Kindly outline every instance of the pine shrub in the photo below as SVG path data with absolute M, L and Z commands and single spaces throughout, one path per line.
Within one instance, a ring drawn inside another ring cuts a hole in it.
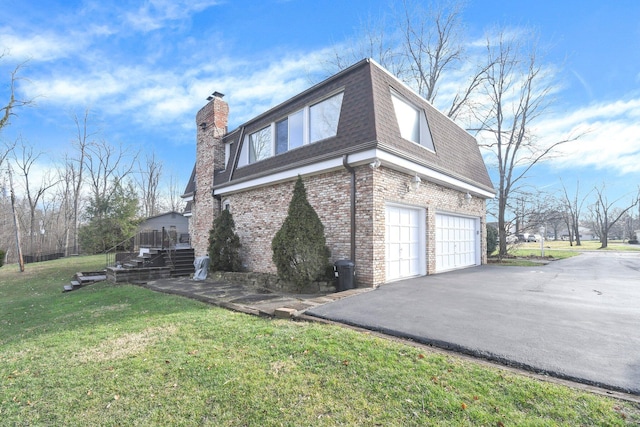
M 225 209 L 221 213 L 216 219 L 210 232 L 209 243 L 210 271 L 241 271 L 242 265 L 239 250 L 241 246 L 239 237 L 235 232 L 235 224 L 231 212 Z
M 326 239 L 324 233 L 324 227 L 316 212 L 308 201 L 302 178 L 299 175 L 294 188 L 293 196 L 288 209 L 288 214 L 282 226 L 272 241 L 273 261 L 277 268 L 278 274 L 281 279 L 293 283 L 299 290 L 314 281 L 324 279 L 330 266 L 329 258 L 330 252 L 326 245 Z
M 490 225 L 487 225 L 486 229 L 487 233 L 486 232 L 487 246 L 486 244 L 487 250 L 487 254 L 490 255 L 494 252 L 497 246 L 498 242 L 498 230 L 494 227 Z

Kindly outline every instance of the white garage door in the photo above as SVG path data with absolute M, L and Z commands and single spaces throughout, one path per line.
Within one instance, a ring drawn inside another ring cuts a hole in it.
M 480 251 L 479 220 L 476 218 L 472 218 L 443 214 L 436 214 L 436 272 L 439 272 L 472 266 L 480 264 Z
M 386 226 L 385 245 L 386 255 L 385 259 L 386 275 L 386 280 L 389 281 L 426 274 L 425 250 L 425 217 L 424 210 L 398 206 L 388 205 L 386 209 Z

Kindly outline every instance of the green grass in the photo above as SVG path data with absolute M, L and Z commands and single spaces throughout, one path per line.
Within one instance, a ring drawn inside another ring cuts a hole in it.
M 604 249 L 601 249 L 601 243 L 597 240 L 582 240 L 580 246 L 576 246 L 575 243 L 571 247 L 569 241 L 564 241 L 560 240 L 556 241 L 552 240 L 544 240 L 545 253 L 548 249 L 552 250 L 567 251 L 594 251 L 598 250 L 619 251 L 640 251 L 640 245 L 632 245 L 619 240 L 612 240 L 608 242 L 608 247 Z M 533 251 L 537 251 L 538 255 L 540 252 L 540 242 L 524 242 L 516 245 L 516 247 L 530 249 Z
M 156 293 L 131 285 L 94 284 L 66 294 L 60 291 L 74 272 L 97 269 L 103 262 L 101 256 L 59 260 L 29 265 L 23 274 L 13 264 L 0 269 L 0 424 L 50 426 L 69 425 L 294 426 L 375 425 L 396 426 L 419 425 L 526 425 L 530 426 L 583 425 L 634 425 L 640 422 L 640 409 L 635 405 L 530 378 L 336 326 L 260 318 L 215 308 L 186 298 Z
M 610 241 L 608 247 L 604 249 L 600 249 L 601 243 L 598 241 L 582 241 L 580 246 L 570 246 L 569 241 L 563 241 L 545 240 L 544 245 L 544 256 L 554 260 L 558 260 L 576 256 L 585 251 L 603 251 L 640 251 L 640 245 L 632 245 L 619 241 Z M 536 266 L 540 263 L 527 258 L 537 258 L 541 256 L 542 252 L 540 246 L 540 242 L 520 242 L 513 245 L 509 245 L 509 254 L 518 258 L 505 258 L 500 263 L 501 265 L 512 266 Z M 490 255 L 494 257 L 497 256 L 497 250 Z

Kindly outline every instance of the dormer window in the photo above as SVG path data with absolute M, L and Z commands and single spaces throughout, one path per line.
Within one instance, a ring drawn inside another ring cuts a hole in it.
M 400 130 L 400 134 L 402 138 L 423 146 L 431 151 L 435 151 L 433 142 L 427 120 L 425 115 L 424 110 L 418 108 L 411 103 L 407 101 L 394 91 L 392 91 L 391 96 L 398 125 Z
M 257 162 L 272 156 L 272 148 L 271 127 L 269 126 L 253 133 L 249 137 L 249 163 Z
M 324 139 L 332 137 L 336 135 L 341 108 L 343 94 L 341 93 L 309 107 L 310 137 L 311 143 Z
M 305 145 L 336 136 L 343 97 L 343 91 L 318 102 L 307 106 L 259 130 L 248 135 L 244 140 L 238 163 L 238 168 L 288 151 Z
M 276 154 L 280 154 L 294 148 L 302 146 L 304 142 L 304 110 L 301 110 L 276 123 Z

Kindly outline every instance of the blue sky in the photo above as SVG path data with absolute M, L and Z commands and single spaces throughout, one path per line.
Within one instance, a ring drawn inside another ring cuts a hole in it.
M 74 135 L 73 115 L 91 109 L 91 125 L 105 141 L 141 148 L 152 147 L 164 164 L 164 170 L 186 183 L 195 158 L 195 114 L 213 91 L 223 92 L 230 105 L 230 129 L 328 76 L 326 56 L 362 35 L 362 23 L 388 13 L 393 3 L 386 0 L 317 1 L 287 0 L 246 1 L 242 0 L 162 0 L 144 1 L 4 0 L 0 13 L 0 49 L 8 53 L 0 64 L 0 102 L 6 100 L 6 84 L 11 69 L 26 60 L 18 87 L 19 97 L 36 100 L 35 105 L 21 110 L 0 137 L 9 142 L 20 136 L 46 154 L 43 159 L 57 160 L 67 150 Z M 549 189 L 558 188 L 561 177 L 571 189 L 579 178 L 583 189 L 604 183 L 618 196 L 635 191 L 640 183 L 640 1 L 628 0 L 609 2 L 586 0 L 551 1 L 469 0 L 463 14 L 468 45 L 478 42 L 489 27 L 500 25 L 518 29 L 535 29 L 545 50 L 543 61 L 553 67 L 558 88 L 550 111 L 535 127 L 541 138 L 554 139 L 577 129 L 588 131 L 580 140 L 564 146 L 565 155 L 537 167 L 529 174 L 532 185 Z

